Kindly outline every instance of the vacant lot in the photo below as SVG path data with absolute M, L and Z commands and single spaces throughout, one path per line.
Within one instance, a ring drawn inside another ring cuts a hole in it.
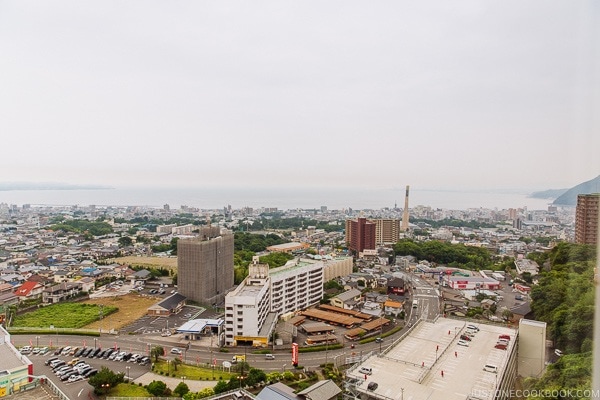
M 101 312 L 105 315 L 116 312 L 116 307 L 108 305 L 101 310 L 97 305 L 80 303 L 60 303 L 41 308 L 16 317 L 13 326 L 16 327 L 39 327 L 46 328 L 53 326 L 56 328 L 81 328 L 98 319 Z
M 132 266 L 137 266 L 147 268 L 163 268 L 168 269 L 177 270 L 177 257 L 146 257 L 128 256 L 126 257 L 121 257 L 110 260 L 120 264 L 126 264 Z
M 117 307 L 118 311 L 107 316 L 101 321 L 96 321 L 85 326 L 84 328 L 109 330 L 114 329 L 119 329 L 140 318 L 146 314 L 147 308 L 159 301 L 155 298 L 144 297 L 136 294 L 126 294 L 128 295 L 93 299 L 88 300 L 84 303 L 92 305 L 98 305 L 102 304 L 106 307 Z

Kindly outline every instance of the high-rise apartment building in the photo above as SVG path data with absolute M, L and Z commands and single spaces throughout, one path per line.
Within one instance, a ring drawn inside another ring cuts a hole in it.
M 398 242 L 400 238 L 400 219 L 377 219 L 372 221 L 376 224 L 376 244 L 379 245 L 390 244 L 394 244 Z
M 581 244 L 589 244 L 596 245 L 598 238 L 599 206 L 600 206 L 600 193 L 595 193 L 593 194 L 582 194 L 578 195 L 577 201 L 575 227 L 575 242 Z
M 220 228 L 209 226 L 200 228 L 200 233 L 198 237 L 187 239 L 179 239 L 177 243 L 178 261 L 178 291 L 189 299 L 197 302 L 211 304 L 219 304 L 223 302 L 227 291 L 234 286 L 234 267 L 233 263 L 234 245 L 234 235 L 229 232 L 221 233 Z
M 345 240 L 348 247 L 353 253 L 357 254 L 364 251 L 365 249 L 374 250 L 376 242 L 376 224 L 364 218 L 358 218 L 355 220 L 346 220 L 345 233 Z

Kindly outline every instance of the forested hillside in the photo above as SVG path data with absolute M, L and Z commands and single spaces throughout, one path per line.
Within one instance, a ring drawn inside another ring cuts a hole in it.
M 592 364 L 591 358 L 594 308 L 594 271 L 596 252 L 594 246 L 561 243 L 547 253 L 531 256 L 544 268 L 539 277 L 539 284 L 534 286 L 531 293 L 532 301 L 531 306 L 536 319 L 548 323 L 549 338 L 553 340 L 555 348 L 563 350 L 565 354 L 556 363 L 549 365 L 544 375 L 539 379 L 535 379 L 527 381 L 527 387 L 544 390 L 565 389 L 587 389 L 591 388 Z

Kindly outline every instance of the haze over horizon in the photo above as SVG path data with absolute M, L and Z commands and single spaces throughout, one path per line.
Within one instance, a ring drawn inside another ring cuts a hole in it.
M 594 178 L 600 173 L 598 98 L 598 19 L 600 8 L 596 2 L 588 1 L 421 2 L 306 1 L 302 3 L 273 1 L 246 2 L 74 1 L 6 1 L 0 2 L 0 130 L 3 134 L 0 182 L 63 182 L 70 185 L 96 185 L 116 187 L 343 187 L 458 189 L 564 189 Z

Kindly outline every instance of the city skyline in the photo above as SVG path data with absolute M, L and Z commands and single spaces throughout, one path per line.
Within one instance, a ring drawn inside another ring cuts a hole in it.
M 571 187 L 600 174 L 598 118 L 592 114 L 598 99 L 597 46 L 598 6 L 593 2 L 540 1 L 491 3 L 430 1 L 417 4 L 405 2 L 318 2 L 198 3 L 186 1 L 170 4 L 159 2 L 81 2 L 61 0 L 53 3 L 5 1 L 0 6 L 0 85 L 0 124 L 5 152 L 0 160 L 0 182 L 58 182 L 125 187 L 327 187 L 401 188 L 407 185 L 432 189 L 507 188 L 558 189 Z

